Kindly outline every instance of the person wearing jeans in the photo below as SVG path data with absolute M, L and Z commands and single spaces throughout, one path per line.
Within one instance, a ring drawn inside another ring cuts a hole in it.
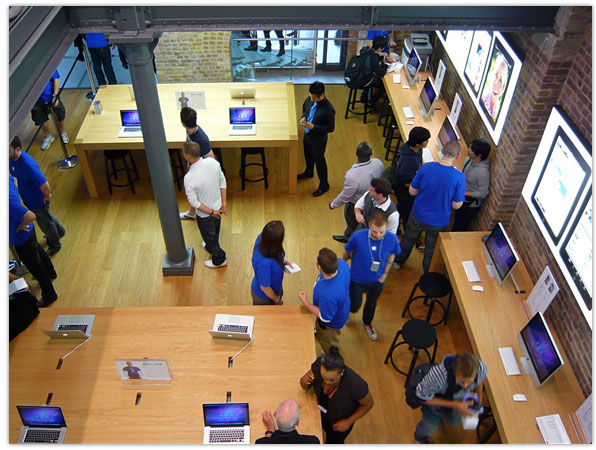
M 226 180 L 219 163 L 213 158 L 205 158 L 201 156 L 201 150 L 198 144 L 194 142 L 186 142 L 183 147 L 182 154 L 185 160 L 191 165 L 184 179 L 184 185 L 189 204 L 196 210 L 197 224 L 204 242 L 203 247 L 212 255 L 211 259 L 204 262 L 205 266 L 212 268 L 223 267 L 227 265 L 226 253 L 219 244 L 219 238 L 222 215 L 227 214 L 226 201 Z
M 362 323 L 370 339 L 377 340 L 378 334 L 372 324 L 377 301 L 383 290 L 385 280 L 396 255 L 402 252 L 395 233 L 387 232 L 387 218 L 383 211 L 376 211 L 369 220 L 369 228 L 359 230 L 353 233 L 345 248 L 342 258 L 347 261 L 351 258 L 350 305 L 350 313 L 356 313 L 361 307 L 363 294 L 366 293 L 366 300 L 363 313 Z

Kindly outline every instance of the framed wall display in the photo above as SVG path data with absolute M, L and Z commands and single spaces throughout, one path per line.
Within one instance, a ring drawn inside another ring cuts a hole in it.
M 511 77 L 513 66 L 513 60 L 504 48 L 500 41 L 495 40 L 492 50 L 489 66 L 484 79 L 482 91 L 480 97 L 480 105 L 490 122 L 494 125 L 496 124 L 504 102 Z
M 536 223 L 590 327 L 592 327 L 592 223 L 591 188 L 592 162 L 591 147 L 559 105 L 554 106 L 550 114 L 528 175 L 522 191 L 522 195 Z
M 469 50 L 474 32 L 466 30 L 449 30 L 446 37 L 444 39 L 442 34 L 438 31 L 440 40 L 443 42 L 452 62 L 458 73 L 462 74 L 464 69 Z
M 477 94 L 480 89 L 482 79 L 488 59 L 492 38 L 492 33 L 485 31 L 475 31 L 472 40 L 467 59 L 464 72 L 465 79 L 469 84 L 475 94 Z

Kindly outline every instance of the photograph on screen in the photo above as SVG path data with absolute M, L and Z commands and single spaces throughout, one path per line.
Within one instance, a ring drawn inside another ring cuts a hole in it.
M 483 87 L 480 98 L 480 104 L 482 109 L 494 128 L 498 119 L 504 99 L 506 95 L 511 73 L 513 68 L 513 59 L 507 53 L 499 41 L 495 39 L 491 56 L 488 70 L 485 77 Z
M 531 197 L 532 202 L 550 236 L 554 243 L 558 244 L 575 208 L 579 201 L 579 197 L 589 179 L 590 171 L 589 166 L 560 126 L 556 132 L 545 164 L 539 177 Z
M 130 358 L 126 359 L 114 359 L 121 380 L 171 380 L 171 374 L 166 359 L 149 359 Z
M 593 278 L 592 267 L 592 234 L 593 230 L 592 213 L 592 196 L 588 195 L 584 200 L 583 205 L 562 246 L 560 252 L 561 256 L 571 275 L 585 303 L 588 310 L 592 311 L 592 282 Z
M 480 89 L 482 77 L 487 63 L 492 39 L 492 33 L 485 31 L 475 31 L 473 37 L 466 64 L 464 74 L 465 78 L 476 95 Z

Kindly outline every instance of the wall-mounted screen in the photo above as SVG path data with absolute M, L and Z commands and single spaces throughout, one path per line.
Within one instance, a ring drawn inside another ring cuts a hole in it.
M 480 104 L 489 120 L 494 125 L 496 125 L 510 81 L 513 67 L 513 61 L 511 57 L 505 50 L 499 41 L 495 41 L 490 60 L 490 64 L 485 78 L 480 100 Z
M 466 79 L 473 89 L 474 93 L 478 93 L 480 89 L 483 74 L 488 60 L 490 47 L 492 39 L 492 33 L 485 31 L 475 31 L 473 37 L 469 51 L 464 73 Z

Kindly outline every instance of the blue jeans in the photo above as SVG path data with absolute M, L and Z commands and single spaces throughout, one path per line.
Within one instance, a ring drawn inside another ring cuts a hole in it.
M 353 313 L 357 312 L 361 308 L 363 294 L 366 293 L 366 300 L 363 312 L 363 316 L 362 320 L 365 325 L 371 325 L 374 315 L 378 299 L 382 292 L 384 287 L 384 283 L 375 282 L 371 283 L 362 283 L 350 282 L 349 294 L 350 296 L 350 312 Z
M 42 230 L 46 237 L 49 249 L 61 249 L 60 237 L 65 236 L 65 229 L 56 218 L 49 210 L 50 203 L 48 202 L 43 207 L 33 210 L 36 216 L 36 220 L 39 227 Z
M 219 244 L 219 238 L 221 219 L 217 219 L 213 217 L 208 217 L 202 218 L 197 215 L 197 224 L 201 235 L 206 244 L 206 250 L 212 254 L 212 261 L 214 265 L 221 265 L 226 259 L 226 254 Z
M 417 441 L 422 442 L 426 442 L 429 437 L 437 430 L 440 425 L 442 417 L 443 419 L 444 417 L 450 426 L 455 427 L 461 423 L 461 416 L 456 410 L 448 408 L 442 408 L 435 406 L 421 405 L 422 417 L 421 421 L 417 424 L 414 436 Z
M 396 258 L 395 262 L 401 265 L 405 263 L 409 256 L 414 245 L 418 239 L 423 230 L 426 232 L 425 247 L 423 262 L 423 271 L 428 272 L 431 261 L 439 234 L 441 232 L 446 231 L 447 226 L 433 226 L 425 224 L 416 219 L 414 215 L 410 214 L 406 227 L 404 236 L 400 244 L 402 251 Z

